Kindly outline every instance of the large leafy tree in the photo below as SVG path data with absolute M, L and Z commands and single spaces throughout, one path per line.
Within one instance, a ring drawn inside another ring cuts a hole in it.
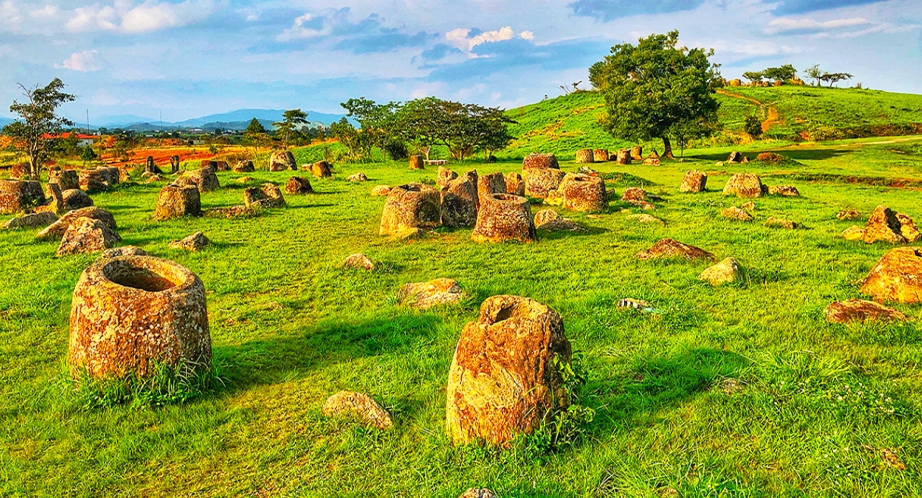
M 505 125 L 512 121 L 505 116 L 502 109 L 442 100 L 432 97 L 411 101 L 404 105 L 399 120 L 404 139 L 428 155 L 432 145 L 444 145 L 453 157 L 462 160 L 476 149 L 482 150 L 487 153 L 504 148 L 512 138 Z
M 666 157 L 673 157 L 670 137 L 691 138 L 708 135 L 716 128 L 718 103 L 713 94 L 719 79 L 718 66 L 708 61 L 713 51 L 677 47 L 679 32 L 672 31 L 667 34 L 656 34 L 639 40 L 638 45 L 620 44 L 612 47 L 610 55 L 590 68 L 590 81 L 604 96 L 608 113 L 602 124 L 613 136 L 635 140 L 663 139 Z
M 9 110 L 18 116 L 17 120 L 3 128 L 2 133 L 12 138 L 16 148 L 29 157 L 30 173 L 35 180 L 40 178 L 43 165 L 49 158 L 53 149 L 51 143 L 64 127 L 74 125 L 71 121 L 56 115 L 57 108 L 67 102 L 73 101 L 76 97 L 63 91 L 65 85 L 59 78 L 55 78 L 47 86 L 30 88 L 20 85 L 26 100 L 21 103 L 15 99 Z
M 363 155 L 367 155 L 373 147 L 379 147 L 384 153 L 399 147 L 400 136 L 399 129 L 402 125 L 399 120 L 401 103 L 389 102 L 385 104 L 379 104 L 369 99 L 363 98 L 351 99 L 340 105 L 347 111 L 347 115 L 359 123 L 361 129 L 356 131 L 361 137 L 361 141 L 367 150 L 363 150 Z
M 266 129 L 255 116 L 250 122 L 244 132 L 244 142 L 254 148 L 254 161 L 258 160 L 259 148 L 269 143 L 270 138 Z
M 287 149 L 289 140 L 293 138 L 309 138 L 300 131 L 300 127 L 307 124 L 307 118 L 308 114 L 298 109 L 293 109 L 283 112 L 283 121 L 272 123 L 276 130 L 276 135 L 281 136 L 284 148 Z

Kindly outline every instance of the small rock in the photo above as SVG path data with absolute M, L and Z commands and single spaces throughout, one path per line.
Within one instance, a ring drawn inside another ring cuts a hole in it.
M 737 260 L 731 257 L 724 260 L 717 264 L 706 269 L 699 275 L 698 279 L 709 282 L 712 286 L 717 286 L 725 283 L 729 283 L 737 281 L 742 278 L 742 269 Z
M 913 220 L 907 215 L 903 213 L 897 213 L 897 219 L 901 222 L 900 233 L 909 243 L 913 243 L 919 241 L 922 236 Z
M 342 265 L 344 268 L 359 269 L 369 271 L 373 271 L 375 268 L 375 262 L 362 253 L 357 253 L 349 256 L 343 261 Z
M 489 489 L 485 488 L 470 488 L 461 495 L 460 494 L 459 498 L 499 498 L 494 492 Z
M 69 228 L 71 224 L 80 218 L 89 218 L 101 220 L 112 232 L 118 229 L 113 215 L 109 212 L 101 208 L 93 206 L 68 212 L 55 222 L 38 233 L 35 237 L 42 240 L 62 238 Z
M 214 218 L 224 218 L 228 219 L 240 217 L 248 217 L 256 215 L 258 207 L 251 207 L 244 205 L 237 205 L 237 206 L 214 208 L 209 208 L 203 212 L 203 216 Z
M 770 195 L 777 195 L 785 197 L 796 197 L 800 196 L 799 192 L 796 187 L 785 185 L 778 185 L 776 186 L 771 186 L 768 191 Z
M 736 394 L 740 392 L 745 389 L 745 384 L 737 379 L 731 378 L 725 378 L 720 382 L 719 387 L 726 395 L 732 395 Z
M 388 196 L 391 190 L 391 187 L 386 185 L 378 185 L 371 190 L 371 196 Z
M 105 250 L 100 257 L 102 259 L 107 259 L 124 256 L 150 256 L 147 252 L 142 249 L 135 246 L 131 246 L 129 245 Z
M 871 271 L 861 287 L 861 293 L 873 296 L 877 302 L 889 302 L 893 301 L 909 304 L 922 302 L 922 248 L 904 247 L 890 250 L 881 258 Z
M 253 179 L 252 178 L 248 176 L 243 176 L 245 177 L 238 178 L 236 181 L 236 183 L 243 184 L 243 183 L 247 183 L 253 181 Z
M 197 252 L 203 249 L 207 246 L 211 244 L 210 240 L 200 231 L 199 231 L 179 241 L 174 241 L 169 244 L 169 248 L 178 249 L 194 252 Z
M 687 171 L 680 187 L 680 192 L 687 193 L 698 193 L 706 191 L 707 175 L 703 172 L 695 170 Z
M 657 242 L 649 249 L 638 253 L 636 257 L 643 260 L 650 259 L 676 258 L 678 257 L 693 260 L 697 259 L 716 260 L 716 257 L 711 253 L 697 247 L 681 243 L 671 238 L 664 238 Z
M 647 214 L 633 214 L 628 216 L 629 219 L 633 219 L 640 223 L 645 224 L 657 223 L 665 226 L 665 221 L 657 217 Z
M 367 176 L 363 173 L 359 172 L 349 176 L 347 180 L 351 182 L 364 182 L 368 180 Z
M 254 187 L 248 188 L 244 190 L 244 200 L 247 207 L 271 208 L 284 207 L 286 203 L 280 189 L 275 185 L 271 183 L 264 183 L 261 188 Z
M 896 213 L 886 206 L 878 205 L 872 214 L 866 224 L 864 234 L 864 242 L 870 244 L 878 241 L 882 241 L 894 244 L 906 242 L 906 238 L 901 233 L 902 224 Z
M 374 400 L 366 394 L 348 391 L 340 391 L 327 399 L 323 405 L 322 412 L 327 417 L 339 417 L 356 419 L 366 426 L 383 430 L 390 429 L 393 425 L 390 414 Z
M 565 218 L 552 209 L 546 209 L 536 212 L 534 222 L 536 229 L 543 229 L 549 231 L 577 231 L 582 230 L 581 226 L 573 220 Z
M 741 209 L 748 211 L 753 211 L 757 208 L 756 207 L 754 203 L 755 202 L 749 201 L 740 206 Z
M 859 241 L 864 239 L 864 234 L 865 232 L 863 228 L 859 226 L 853 226 L 843 231 L 841 235 L 845 240 L 850 241 Z
M 60 206 L 60 211 L 62 212 L 89 207 L 94 205 L 93 201 L 87 193 L 79 189 L 69 189 L 61 191 L 62 201 L 62 206 Z
M 112 247 L 116 243 L 121 241 L 121 237 L 101 220 L 91 218 L 81 217 L 71 222 L 64 234 L 56 255 L 60 256 L 83 253 L 101 252 Z
M 616 307 L 623 310 L 629 309 L 642 310 L 652 308 L 651 304 L 645 300 L 641 300 L 630 298 L 623 298 L 617 302 Z
M 865 322 L 878 321 L 907 321 L 908 319 L 904 314 L 892 308 L 870 301 L 854 299 L 844 301 L 834 302 L 827 306 L 825 310 L 826 320 L 831 323 Z
M 754 218 L 748 213 L 742 209 L 734 206 L 721 211 L 721 216 L 729 219 L 747 222 L 752 221 Z
M 747 173 L 737 173 L 732 176 L 726 184 L 723 190 L 723 195 L 733 195 L 744 198 L 754 198 L 761 197 L 765 190 L 758 175 Z
M 801 227 L 800 224 L 789 220 L 772 217 L 770 217 L 765 221 L 764 226 L 769 227 L 775 227 L 787 229 L 796 229 Z
M 847 209 L 849 210 L 844 210 L 837 213 L 836 218 L 839 220 L 853 220 L 860 219 L 861 215 L 859 211 L 852 209 Z
M 292 195 L 301 195 L 314 193 L 311 185 L 308 179 L 303 177 L 290 177 L 286 184 L 285 193 Z
M 33 228 L 43 227 L 55 223 L 58 219 L 54 213 L 48 212 L 36 212 L 12 219 L 3 224 L 2 229 Z
M 423 310 L 439 305 L 457 304 L 467 296 L 455 280 L 444 278 L 440 278 L 429 282 L 407 283 L 402 286 L 398 294 L 398 301 L 403 305 Z

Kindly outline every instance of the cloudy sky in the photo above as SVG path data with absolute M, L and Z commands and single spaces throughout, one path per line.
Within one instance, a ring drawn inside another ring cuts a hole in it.
M 866 87 L 922 94 L 922 0 L 335 0 L 236 1 L 224 0 L 110 0 L 86 1 L 0 0 L 0 115 L 9 116 L 8 104 L 20 94 L 17 83 L 33 86 L 60 77 L 79 100 L 64 109 L 72 117 L 132 114 L 175 121 L 242 108 L 299 108 L 340 113 L 339 102 L 361 95 L 381 102 L 426 96 L 511 107 L 561 94 L 559 86 L 581 80 L 587 88 L 587 68 L 607 53 L 611 45 L 678 28 L 683 45 L 713 48 L 725 78 L 737 77 L 744 71 L 792 62 L 799 70 L 818 63 L 825 70 L 852 72 Z

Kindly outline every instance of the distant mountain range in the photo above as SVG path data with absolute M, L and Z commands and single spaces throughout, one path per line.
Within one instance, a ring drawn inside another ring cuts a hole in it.
M 281 121 L 285 110 L 261 109 L 241 109 L 225 113 L 215 114 L 186 120 L 178 122 L 162 122 L 158 119 L 134 115 L 122 115 L 102 116 L 91 120 L 90 125 L 94 129 L 99 127 L 131 129 L 138 131 L 154 131 L 162 129 L 199 128 L 207 130 L 221 129 L 230 130 L 244 130 L 253 118 L 258 119 L 265 127 L 270 128 L 273 122 Z M 341 119 L 343 115 L 331 114 L 307 111 L 311 127 L 321 125 L 328 126 L 332 123 Z
M 6 126 L 8 124 L 12 123 L 13 121 L 12 119 L 0 117 L 0 127 Z

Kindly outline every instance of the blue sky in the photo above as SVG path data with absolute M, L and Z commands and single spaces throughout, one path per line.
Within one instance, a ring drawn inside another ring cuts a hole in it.
M 20 93 L 17 84 L 45 84 L 57 75 L 79 99 L 64 110 L 73 117 L 127 114 L 158 117 L 170 122 L 241 108 L 298 108 L 340 113 L 339 101 L 361 96 L 382 101 L 430 96 L 509 108 L 561 94 L 560 86 L 582 80 L 588 88 L 587 67 L 605 56 L 612 45 L 679 28 L 683 45 L 712 48 L 725 78 L 736 78 L 744 71 L 789 63 L 801 70 L 816 63 L 826 70 L 852 72 L 865 87 L 922 94 L 922 0 L 905 0 L 419 0 L 363 1 L 296 0 L 255 2 L 220 0 L 112 0 L 84 1 L 0 0 L 0 116 Z

